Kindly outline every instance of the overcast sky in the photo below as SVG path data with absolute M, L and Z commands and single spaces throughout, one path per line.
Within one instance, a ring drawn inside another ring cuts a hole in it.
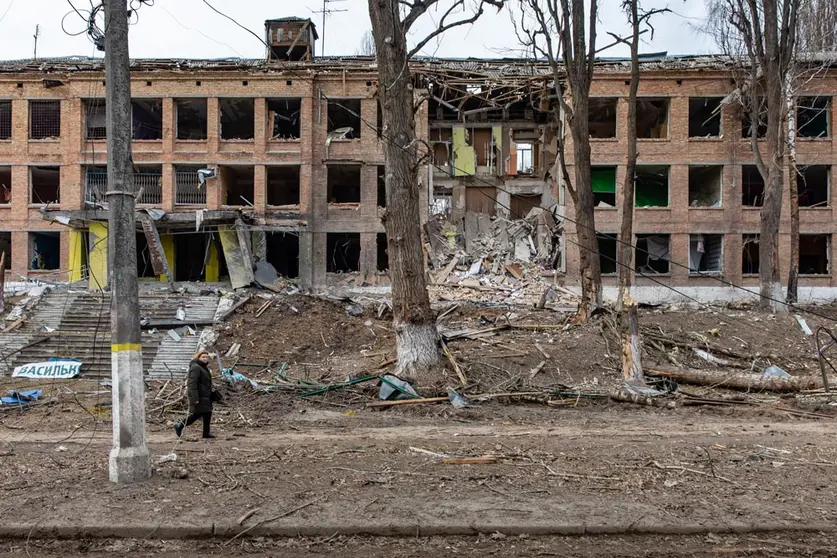
M 143 6 L 139 11 L 139 20 L 130 30 L 130 54 L 137 58 L 221 58 L 232 57 L 259 58 L 264 55 L 264 47 L 256 38 L 213 11 L 201 0 L 155 0 L 154 6 Z M 35 27 L 39 24 L 38 57 L 52 57 L 72 55 L 93 55 L 94 49 L 85 34 L 69 37 L 62 28 L 62 19 L 67 33 L 78 33 L 84 30 L 84 21 L 71 10 L 68 0 L 0 0 L 0 59 L 15 59 L 33 57 Z M 325 33 L 322 32 L 322 16 L 313 12 L 322 10 L 323 0 L 208 0 L 211 4 L 262 37 L 264 33 L 264 20 L 288 16 L 312 17 L 325 41 L 326 55 L 356 54 L 365 31 L 369 29 L 368 0 L 332 0 L 329 8 L 347 10 L 331 14 L 327 19 Z M 514 55 L 517 41 L 507 13 L 497 14 L 492 8 L 476 25 L 451 30 L 439 41 L 428 44 L 423 54 L 444 57 L 500 57 Z M 711 40 L 695 30 L 705 16 L 704 0 L 646 0 L 642 5 L 647 8 L 668 6 L 675 13 L 657 16 L 654 22 L 656 31 L 653 41 L 646 41 L 640 52 L 666 51 L 672 54 L 699 54 L 713 51 Z M 620 0 L 601 0 L 601 31 L 626 32 L 623 15 L 619 8 Z M 435 11 L 425 15 L 421 27 L 415 31 L 417 37 L 431 27 Z M 71 0 L 79 10 L 90 9 L 90 0 Z M 601 54 L 605 56 L 625 56 L 627 50 L 615 48 Z M 610 37 L 602 35 L 600 44 L 610 43 Z M 444 6 L 449 0 L 441 0 Z

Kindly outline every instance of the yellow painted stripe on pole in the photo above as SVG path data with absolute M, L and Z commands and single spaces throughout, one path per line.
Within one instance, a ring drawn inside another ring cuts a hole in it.
M 122 344 L 111 344 L 111 352 L 141 351 L 142 345 L 137 343 L 124 343 Z

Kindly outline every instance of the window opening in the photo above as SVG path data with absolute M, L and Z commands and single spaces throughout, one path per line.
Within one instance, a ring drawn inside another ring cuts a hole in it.
M 689 166 L 689 203 L 690 207 L 720 207 L 722 194 L 722 173 L 723 167 L 718 165 L 711 166 Z
M 670 253 L 670 235 L 666 234 L 662 235 L 652 234 L 638 234 L 635 254 L 636 272 L 644 274 L 665 274 L 669 273 Z
M 360 270 L 360 256 L 361 246 L 359 233 L 327 233 L 327 272 L 332 273 L 337 273 L 356 272 Z

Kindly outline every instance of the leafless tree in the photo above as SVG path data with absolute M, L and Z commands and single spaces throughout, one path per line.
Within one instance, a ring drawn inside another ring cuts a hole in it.
M 561 170 L 563 182 L 573 201 L 578 241 L 582 295 L 577 318 L 578 322 L 587 321 L 591 311 L 602 304 L 601 274 L 597 236 L 595 230 L 594 201 L 591 180 L 591 154 L 589 132 L 589 97 L 596 55 L 596 31 L 598 0 L 588 0 L 590 4 L 589 18 L 586 13 L 584 0 L 518 0 L 519 11 L 512 17 L 519 42 L 537 58 L 545 58 L 551 67 L 556 95 L 559 101 L 560 111 L 556 119 L 558 146 L 558 165 Z M 566 136 L 565 124 L 569 127 L 573 146 L 574 179 L 570 177 L 566 162 Z
M 783 188 L 784 157 L 787 150 L 784 128 L 786 120 L 789 76 L 795 60 L 801 0 L 709 0 L 710 28 L 719 44 L 726 53 L 741 61 L 742 77 L 735 92 L 727 101 L 733 98 L 740 102 L 750 121 L 750 141 L 756 164 L 765 184 L 765 192 L 761 215 L 759 246 L 760 308 L 775 312 L 787 309 L 781 302 L 781 285 L 778 244 Z M 763 145 L 759 138 L 759 130 L 762 126 L 765 132 Z
M 837 4 L 832 0 L 803 0 L 800 7 L 799 18 L 799 52 L 812 53 L 837 52 Z
M 364 34 L 357 52 L 358 55 L 363 56 L 370 56 L 374 57 L 376 54 L 376 47 L 374 38 L 371 30 L 367 30 Z
M 377 56 L 379 83 L 378 95 L 382 106 L 387 209 L 384 218 L 387 237 L 397 349 L 397 373 L 408 378 L 427 379 L 432 371 L 440 368 L 442 356 L 437 328 L 426 288 L 422 244 L 418 172 L 428 153 L 416 136 L 415 117 L 417 101 L 408 61 L 430 41 L 452 28 L 477 22 L 487 6 L 502 9 L 505 0 L 477 0 L 473 5 L 463 0 L 368 0 L 368 4 Z M 416 42 L 412 47 L 408 46 L 408 36 L 415 23 L 433 7 L 442 12 L 434 30 Z

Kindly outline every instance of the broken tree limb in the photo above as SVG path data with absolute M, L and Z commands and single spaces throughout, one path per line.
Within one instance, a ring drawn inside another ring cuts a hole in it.
M 615 389 L 609 393 L 610 398 L 616 401 L 625 402 L 641 405 L 652 406 L 669 409 L 677 409 L 678 403 L 673 400 L 633 393 L 625 389 Z
M 497 464 L 499 461 L 497 457 L 493 456 L 482 456 L 480 457 L 460 457 L 444 459 L 441 463 L 445 464 Z
M 764 379 L 761 374 L 744 373 L 714 370 L 676 369 L 670 368 L 656 367 L 647 369 L 648 374 L 670 378 L 682 383 L 704 386 L 721 387 L 732 389 L 750 391 L 768 391 L 784 393 L 823 388 L 823 378 L 816 376 L 802 376 L 786 378 L 770 378 Z M 837 381 L 832 377 L 831 382 Z
M 529 377 L 530 379 L 534 379 L 537 374 L 543 369 L 546 364 L 546 361 L 541 361 L 538 365 L 531 370 L 529 372 Z
M 449 401 L 449 397 L 445 396 L 446 397 L 437 397 L 414 399 L 387 401 L 371 402 L 366 404 L 366 408 L 379 408 L 404 405 L 412 405 L 430 403 Z
M 455 358 L 451 352 L 448 348 L 444 340 L 440 341 L 442 349 L 444 354 L 448 359 L 451 364 L 461 383 L 463 387 L 467 384 L 466 378 Z

